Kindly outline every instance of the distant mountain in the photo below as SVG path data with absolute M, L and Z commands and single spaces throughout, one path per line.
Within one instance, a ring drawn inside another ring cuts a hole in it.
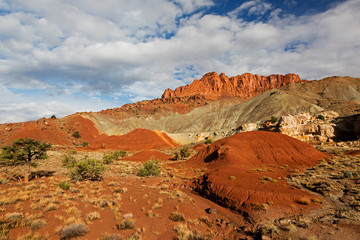
M 203 96 L 207 99 L 215 99 L 217 100 L 225 96 L 237 97 L 243 99 L 249 99 L 267 90 L 280 87 L 285 86 L 291 83 L 297 83 L 306 82 L 306 80 L 300 80 L 300 76 L 296 74 L 276 75 L 264 76 L 254 75 L 247 73 L 233 77 L 227 77 L 223 72 L 219 75 L 215 72 L 206 73 L 200 80 L 195 80 L 189 85 L 176 88 L 175 90 L 167 89 L 162 96 L 162 98 L 169 99 L 180 97 L 186 97 L 199 95 Z
M 169 136 L 181 143 L 196 141 L 202 134 L 211 133 L 218 138 L 228 135 L 245 123 L 261 123 L 271 118 L 271 116 L 278 117 L 306 112 L 314 114 L 329 110 L 335 111 L 341 116 L 349 116 L 360 113 L 360 78 L 346 77 L 331 77 L 320 80 L 309 81 L 303 80 L 296 74 L 262 76 L 246 74 L 228 78 L 224 73 L 219 75 L 213 72 L 204 75 L 200 80 L 195 80 L 190 84 L 173 90 L 167 89 L 161 98 L 129 104 L 117 108 L 96 112 L 77 113 L 60 119 L 41 119 L 37 121 L 24 123 L 4 124 L 0 125 L 0 141 L 4 144 L 18 137 L 34 137 L 49 141 L 59 145 L 67 145 L 78 144 L 82 141 L 99 144 L 99 139 L 105 139 L 105 136 L 128 134 L 136 129 L 144 129 L 156 131 L 148 135 L 156 139 L 160 136 L 158 130 L 166 133 L 155 146 L 172 146 L 163 140 Z M 72 134 L 76 131 L 80 131 L 82 139 L 73 139 Z M 108 146 L 112 146 L 109 141 Z

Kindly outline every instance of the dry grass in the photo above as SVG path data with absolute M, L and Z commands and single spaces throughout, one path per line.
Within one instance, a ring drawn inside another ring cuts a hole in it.
M 180 213 L 176 212 L 173 212 L 169 217 L 169 219 L 175 222 L 184 222 L 185 220 L 184 215 Z
M 84 236 L 89 230 L 87 226 L 84 223 L 80 222 L 81 223 L 77 223 L 69 225 L 63 228 L 59 231 L 60 235 L 60 240 L 65 240 L 78 237 Z
M 117 229 L 121 230 L 132 229 L 134 228 L 135 224 L 135 220 L 133 219 L 126 219 L 121 222 L 122 223 L 117 224 Z
M 97 220 L 101 218 L 100 215 L 100 213 L 95 211 L 93 212 L 91 212 L 86 215 L 86 219 L 87 223 L 90 223 L 92 221 Z

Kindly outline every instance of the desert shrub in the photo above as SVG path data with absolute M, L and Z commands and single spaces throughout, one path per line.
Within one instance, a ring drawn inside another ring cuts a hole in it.
M 81 135 L 79 131 L 75 131 L 72 135 L 73 137 L 78 139 L 81 138 Z
M 69 168 L 73 167 L 77 162 L 76 157 L 75 159 L 75 155 L 78 153 L 74 150 L 73 151 L 69 151 L 68 153 L 63 156 L 62 165 L 68 168 Z
M 174 154 L 174 158 L 172 159 L 176 160 L 183 159 L 190 156 L 190 153 L 188 152 L 189 148 L 186 146 L 184 146 L 179 152 L 175 152 Z
M 35 220 L 31 222 L 30 227 L 30 229 L 34 231 L 39 229 L 47 225 L 47 223 L 45 219 L 35 219 Z
M 180 156 L 181 158 L 185 158 L 190 156 L 190 153 L 188 152 L 189 148 L 186 146 L 184 147 L 180 150 Z
M 69 190 L 70 188 L 70 184 L 66 182 L 61 182 L 59 185 L 60 188 L 64 190 Z
M 270 120 L 271 124 L 275 124 L 278 120 L 276 117 L 272 116 L 271 116 Z
M 102 176 L 100 175 L 105 171 L 105 167 L 102 161 L 100 161 L 93 159 L 85 159 L 74 164 L 71 168 L 70 176 L 75 180 L 80 180 L 78 181 L 87 180 L 101 180 Z
M 56 119 L 56 117 L 57 116 L 53 115 L 52 114 L 51 119 Z
M 83 236 L 89 231 L 88 227 L 83 223 L 76 223 L 65 227 L 62 230 L 60 233 L 60 240 L 66 240 Z
M 106 233 L 102 235 L 100 239 L 101 240 L 122 240 L 124 239 L 121 235 L 117 234 L 110 234 Z
M 89 142 L 86 141 L 82 143 L 81 146 L 84 147 L 88 147 L 89 146 Z
M 105 164 L 109 164 L 113 163 L 114 160 L 116 160 L 121 157 L 121 158 L 125 156 L 126 155 L 126 151 L 118 151 L 108 154 L 104 154 L 103 159 L 103 163 Z
M 120 224 L 117 224 L 117 229 L 122 230 L 130 229 L 134 228 L 134 223 L 136 222 L 132 219 L 127 219 L 123 220 Z
M 184 222 L 185 220 L 184 215 L 180 213 L 172 213 L 169 217 L 169 219 L 175 222 Z
M 139 173 L 138 175 L 142 177 L 149 176 L 158 176 L 160 174 L 161 170 L 160 165 L 159 167 L 158 162 L 155 162 L 152 160 L 149 161 L 144 163 L 142 167 L 139 169 Z
M 207 144 L 211 144 L 212 143 L 212 139 L 208 138 L 207 138 L 204 143 Z
M 324 120 L 325 120 L 325 117 L 324 116 L 320 114 L 320 115 L 317 116 L 317 119 Z
M 182 224 L 175 226 L 174 229 L 178 236 L 176 239 L 179 240 L 199 240 L 212 239 L 212 237 L 211 236 L 207 237 L 202 236 L 201 234 L 196 231 L 191 231 L 188 227 L 188 226 L 184 224 Z

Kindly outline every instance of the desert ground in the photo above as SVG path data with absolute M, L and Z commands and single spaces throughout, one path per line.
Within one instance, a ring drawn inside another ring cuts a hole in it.
M 329 143 L 321 143 L 311 146 L 281 134 L 266 132 L 254 132 L 250 133 L 240 133 L 213 143 L 193 144 L 187 145 L 189 156 L 175 160 L 174 154 L 185 146 L 138 151 L 127 151 L 125 156 L 117 158 L 112 163 L 107 164 L 101 180 L 95 181 L 86 180 L 76 181 L 69 176 L 69 169 L 63 166 L 63 161 L 66 156 L 71 156 L 77 159 L 91 158 L 100 160 L 115 150 L 102 149 L 94 150 L 89 147 L 52 147 L 48 152 L 48 159 L 37 160 L 38 166 L 33 172 L 49 172 L 49 176 L 36 176 L 25 183 L 21 177 L 26 167 L 1 167 L 0 203 L 1 219 L 1 239 L 263 239 L 358 239 L 360 235 L 359 219 L 360 201 L 359 193 L 360 169 L 360 141 Z M 138 173 L 143 163 L 151 160 L 158 162 L 162 172 L 157 176 L 140 177 Z M 64 182 L 69 184 L 68 190 L 59 186 Z M 245 162 L 255 154 L 257 161 Z M 234 157 L 240 157 L 242 162 L 234 163 Z

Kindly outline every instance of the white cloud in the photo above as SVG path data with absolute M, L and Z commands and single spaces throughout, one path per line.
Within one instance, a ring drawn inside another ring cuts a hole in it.
M 237 8 L 228 14 L 231 16 L 236 16 L 240 14 L 242 14 L 246 12 L 249 15 L 255 15 L 260 16 L 258 15 L 263 15 L 269 11 L 273 8 L 271 4 L 263 0 L 253 0 L 242 3 L 238 8 Z
M 191 13 L 197 10 L 202 8 L 206 8 L 210 7 L 214 5 L 214 2 L 211 0 L 175 0 L 176 3 L 180 4 L 181 7 L 184 13 L 187 14 Z
M 64 112 L 92 109 L 97 105 L 107 109 L 112 104 L 106 101 L 98 101 L 104 95 L 119 96 L 123 99 L 127 96 L 130 101 L 160 97 L 165 88 L 184 85 L 210 71 L 224 72 L 229 76 L 250 72 L 263 75 L 292 72 L 299 73 L 303 78 L 316 79 L 331 75 L 346 75 L 359 76 L 360 32 L 359 1 L 353 0 L 346 1 L 323 13 L 300 17 L 290 16 L 279 17 L 279 9 L 273 9 L 271 5 L 264 1 L 256 0 L 245 2 L 227 16 L 205 13 L 204 9 L 213 6 L 214 2 L 207 0 L 189 0 L 177 1 L 155 0 L 151 1 L 141 0 L 128 1 L 106 0 L 100 2 L 95 0 L 60 1 L 28 0 L 6 0 L 0 7 L 11 9 L 9 14 L 0 15 L 0 83 L 7 95 L 11 93 L 10 88 L 21 89 L 33 89 L 44 92 L 43 103 L 51 102 L 53 105 L 46 105 L 47 110 L 34 107 L 34 118 L 40 118 L 49 110 L 66 97 L 79 104 L 63 103 Z M 28 96 L 14 94 L 2 103 L 3 113 L 0 118 L 16 115 L 23 103 L 42 104 Z M 256 15 L 269 14 L 269 21 L 247 22 L 245 17 L 237 17 L 242 13 Z M 83 99 L 74 98 L 79 93 L 89 96 L 89 104 Z

